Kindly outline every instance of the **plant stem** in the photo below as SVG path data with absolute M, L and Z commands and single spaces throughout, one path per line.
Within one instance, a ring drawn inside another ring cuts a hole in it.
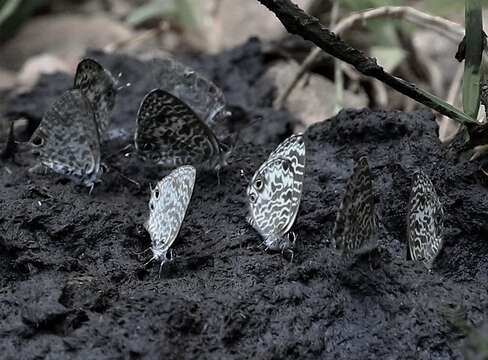
M 472 117 L 477 118 L 480 102 L 480 85 L 481 75 L 480 68 L 482 59 L 483 45 L 482 23 L 481 0 L 466 0 L 465 14 L 466 24 L 466 41 L 465 62 L 463 82 L 463 109 L 465 113 Z
M 290 33 L 301 35 L 304 39 L 309 40 L 326 52 L 339 59 L 354 66 L 360 73 L 377 79 L 403 94 L 442 114 L 462 123 L 476 123 L 475 119 L 452 106 L 436 96 L 429 93 L 402 79 L 396 77 L 384 71 L 382 67 L 377 64 L 376 59 L 367 56 L 359 50 L 349 45 L 331 32 L 315 18 L 307 14 L 289 0 L 258 0 L 276 15 Z

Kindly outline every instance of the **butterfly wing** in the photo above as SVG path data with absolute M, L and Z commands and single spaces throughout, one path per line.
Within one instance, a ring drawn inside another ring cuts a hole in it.
M 92 59 L 83 59 L 78 65 L 75 76 L 74 84 L 74 88 L 80 90 L 90 102 L 95 113 L 95 117 L 99 128 L 99 133 L 104 136 L 109 125 L 110 121 L 110 114 L 115 104 L 115 99 L 117 92 L 117 83 L 109 71 L 105 69 L 102 65 Z
M 197 165 L 214 159 L 220 155 L 220 149 L 217 139 L 213 133 L 183 101 L 163 90 L 157 89 L 147 94 L 141 104 L 137 117 L 137 127 L 135 135 L 135 146 L 140 155 L 145 159 L 149 159 L 163 166 L 172 167 L 188 164 Z
M 372 184 L 370 171 L 366 157 L 361 157 L 356 164 L 352 174 L 347 184 L 345 194 L 338 211 L 333 231 L 333 236 L 336 248 L 340 253 L 345 254 L 355 251 L 367 250 L 375 245 L 369 243 L 373 241 L 377 226 L 374 210 L 374 201 Z
M 100 143 L 98 130 L 90 103 L 79 90 L 71 90 L 64 93 L 51 107 L 46 113 L 43 119 L 31 138 L 31 143 L 35 153 L 39 153 L 39 159 L 42 164 L 56 172 L 70 177 L 88 186 L 92 185 L 98 176 L 100 168 Z
M 442 244 L 443 220 L 444 214 L 442 206 L 432 183 L 428 176 L 422 172 L 418 172 L 414 176 L 409 205 L 408 220 L 408 240 L 410 256 L 413 260 L 422 261 L 430 269 L 435 258 L 441 250 Z
M 159 65 L 157 77 L 160 88 L 183 100 L 210 128 L 225 116 L 226 110 L 225 111 L 226 103 L 225 98 L 221 90 L 213 83 L 200 74 L 173 59 L 168 58 L 161 61 Z
M 291 163 L 294 181 L 294 188 L 293 197 L 295 203 L 300 204 L 300 202 L 302 191 L 305 171 L 306 155 L 306 148 L 303 134 L 295 134 L 286 139 L 272 152 L 268 158 L 268 160 L 279 158 L 288 159 Z M 290 223 L 283 229 L 283 233 L 288 232 L 291 228 L 298 212 L 298 206 L 294 212 Z
M 168 250 L 175 240 L 179 232 L 191 198 L 195 181 L 196 171 L 192 166 L 182 166 L 172 172 L 158 183 L 156 187 L 151 191 L 151 198 L 149 203 L 150 209 L 150 214 L 145 226 L 151 237 L 152 246 L 151 247 L 155 259 L 164 261 Z
M 279 239 L 289 232 L 295 221 L 299 208 L 301 197 L 305 164 L 305 144 L 302 136 L 293 136 L 284 142 L 290 144 L 288 151 L 279 156 L 274 153 L 261 166 L 255 174 L 247 190 L 250 213 L 249 223 L 266 239 Z M 267 247 L 273 247 L 270 242 L 266 240 Z

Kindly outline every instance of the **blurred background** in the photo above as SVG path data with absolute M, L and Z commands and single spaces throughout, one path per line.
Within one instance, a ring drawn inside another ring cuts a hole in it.
M 285 108 L 302 121 L 296 127 L 305 127 L 312 123 L 332 116 L 343 107 L 393 109 L 409 111 L 420 107 L 417 103 L 387 88 L 379 82 L 362 76 L 350 67 L 340 63 L 323 53 L 313 54 L 313 46 L 297 37 L 288 35 L 276 17 L 256 0 L 85 0 L 0 0 L 0 91 L 18 92 L 27 91 L 36 83 L 41 74 L 60 72 L 73 73 L 79 60 L 88 49 L 102 49 L 107 52 L 123 52 L 142 59 L 182 54 L 215 53 L 240 45 L 251 37 L 257 37 L 282 56 L 277 56 L 266 77 L 270 82 L 274 82 L 278 90 L 274 105 L 279 109 Z M 414 83 L 459 106 L 459 91 L 463 67 L 453 58 L 463 34 L 464 0 L 294 0 L 300 7 L 315 16 L 353 45 L 375 57 L 386 70 Z M 453 124 L 439 117 L 442 126 L 440 136 L 448 139 Z M 359 20 L 354 18 L 357 12 L 375 8 L 377 13 Z M 391 12 L 385 6 L 403 7 Z M 308 56 L 309 66 L 301 66 Z M 298 80 L 296 74 L 304 73 Z

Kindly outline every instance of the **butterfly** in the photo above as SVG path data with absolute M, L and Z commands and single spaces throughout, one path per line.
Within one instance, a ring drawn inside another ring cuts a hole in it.
M 247 220 L 250 224 L 264 239 L 264 244 L 268 250 L 282 251 L 290 247 L 295 242 L 295 235 L 289 232 L 295 221 L 300 204 L 305 170 L 306 154 L 304 136 L 300 134 L 289 137 L 277 147 L 255 173 L 247 189 L 247 197 L 250 215 Z
M 409 204 L 409 208 L 407 224 L 407 228 L 409 251 L 409 257 L 416 261 L 422 261 L 427 268 L 431 268 L 436 257 L 439 253 L 443 244 L 443 238 L 442 238 L 444 214 L 443 208 L 433 185 L 431 181 L 427 175 L 421 171 L 414 174 Z
M 230 147 L 220 142 L 213 132 L 187 104 L 177 97 L 161 89 L 155 89 L 148 93 L 141 102 L 136 121 L 137 125 L 134 139 L 136 152 L 145 160 L 149 160 L 168 168 L 172 168 L 182 165 L 192 165 L 204 168 L 217 170 L 226 165 L 231 152 Z
M 378 227 L 378 223 L 374 208 L 374 200 L 371 176 L 366 156 L 362 156 L 356 163 L 352 174 L 347 183 L 345 194 L 340 205 L 336 218 L 333 230 L 333 236 L 336 250 L 341 254 L 346 255 L 350 253 L 360 253 L 368 251 L 376 247 L 376 239 L 375 235 Z
M 110 121 L 110 114 L 114 107 L 118 89 L 116 80 L 109 71 L 93 59 L 85 58 L 78 64 L 74 81 L 74 89 L 79 89 L 88 100 L 92 106 L 97 124 L 99 133 L 102 138 L 105 137 Z
M 173 171 L 159 182 L 155 188 L 151 189 L 151 197 L 149 203 L 149 217 L 144 226 L 150 235 L 151 239 L 151 248 L 153 255 L 150 261 L 155 260 L 161 261 L 161 268 L 168 259 L 166 255 L 178 234 L 193 192 L 196 174 L 195 168 L 191 166 L 181 166 Z
M 90 103 L 80 90 L 73 89 L 65 92 L 47 111 L 40 124 L 31 137 L 30 142 L 34 154 L 38 154 L 40 163 L 58 173 L 68 176 L 76 182 L 88 186 L 93 186 L 100 173 L 100 138 L 94 112 Z
M 189 106 L 202 121 L 212 128 L 217 123 L 228 115 L 226 108 L 226 101 L 223 92 L 212 82 L 194 70 L 171 58 L 167 58 L 160 61 L 156 77 L 158 82 L 159 88 L 173 95 Z

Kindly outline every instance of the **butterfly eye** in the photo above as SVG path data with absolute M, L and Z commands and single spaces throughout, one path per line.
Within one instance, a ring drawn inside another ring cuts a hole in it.
M 155 190 L 155 198 L 158 199 L 159 199 L 159 194 L 160 196 L 159 190 Z
M 255 203 L 256 201 L 256 196 L 255 194 L 251 194 L 249 197 L 250 202 Z
M 256 179 L 255 184 L 255 186 L 257 190 L 261 190 L 263 186 L 263 182 L 261 178 L 257 178 L 259 179 Z
M 154 210 L 154 204 L 152 203 L 150 203 L 150 209 L 151 211 Z
M 42 146 L 44 143 L 44 139 L 40 136 L 36 136 L 36 137 L 32 139 L 32 144 L 36 146 Z

